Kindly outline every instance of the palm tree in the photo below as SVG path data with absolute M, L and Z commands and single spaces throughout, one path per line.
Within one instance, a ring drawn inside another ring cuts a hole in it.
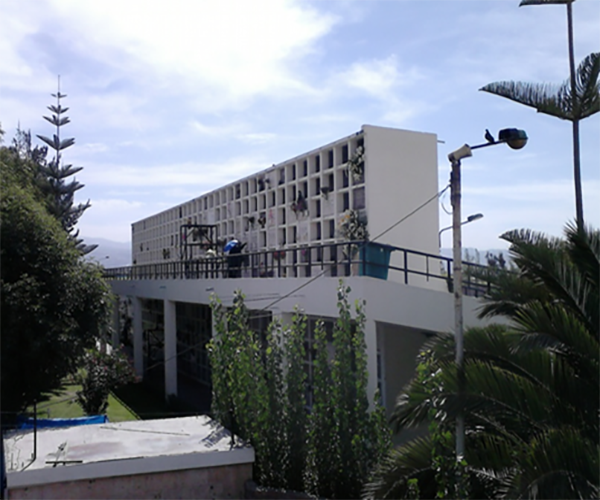
M 585 58 L 569 80 L 558 86 L 545 84 L 505 81 L 490 83 L 479 90 L 505 97 L 514 101 L 534 108 L 539 112 L 567 120 L 572 121 L 574 177 L 576 200 L 576 218 L 578 227 L 582 228 L 584 224 L 580 167 L 579 122 L 584 119 L 600 111 L 600 100 L 598 78 L 600 68 L 599 53 L 592 53 Z
M 464 412 L 466 432 L 466 476 L 471 498 L 595 498 L 600 494 L 598 411 L 600 407 L 599 302 L 600 258 L 600 232 L 592 229 L 580 230 L 569 224 L 564 241 L 529 231 L 512 231 L 502 236 L 510 243 L 515 269 L 512 273 L 497 269 L 492 270 L 495 287 L 480 313 L 484 316 L 505 316 L 509 324 L 470 329 L 465 334 L 465 374 L 467 391 L 461 406 L 458 399 L 458 384 L 453 356 L 454 340 L 451 334 L 439 335 L 430 346 L 426 362 L 420 365 L 419 373 L 398 398 L 392 419 L 397 429 L 422 426 L 427 421 L 434 432 L 430 436 L 409 443 L 388 456 L 379 466 L 365 492 L 366 497 L 389 498 L 410 498 L 416 487 L 421 498 L 432 498 L 441 492 L 452 498 L 453 456 L 453 421 L 460 408 Z

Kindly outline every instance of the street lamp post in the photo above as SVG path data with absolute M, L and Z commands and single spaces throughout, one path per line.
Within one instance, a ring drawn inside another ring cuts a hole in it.
M 476 213 L 469 216 L 463 221 L 459 225 L 463 226 L 467 224 L 478 220 L 484 217 L 484 215 L 480 213 Z M 440 249 L 441 247 L 441 237 L 442 233 L 454 227 L 451 225 L 440 230 L 438 236 Z
M 462 461 L 464 454 L 465 431 L 464 414 L 465 379 L 464 366 L 463 304 L 462 262 L 461 209 L 461 160 L 472 156 L 472 150 L 505 143 L 513 149 L 520 149 L 524 147 L 528 139 L 524 130 L 512 128 L 500 130 L 497 141 L 486 130 L 486 137 L 487 143 L 473 146 L 466 145 L 447 155 L 452 167 L 450 185 L 453 216 L 453 287 L 454 299 L 456 352 L 455 361 L 457 366 L 459 411 L 456 421 L 456 462 Z

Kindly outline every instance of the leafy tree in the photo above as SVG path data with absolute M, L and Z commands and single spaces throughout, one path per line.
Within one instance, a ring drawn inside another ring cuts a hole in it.
M 35 183 L 36 167 L 30 160 L 22 158 L 13 150 L 2 146 L 0 150 L 0 165 L 2 197 L 0 201 L 1 275 L 0 280 L 2 361 L 1 372 L 1 400 L 3 413 L 13 416 L 46 393 L 58 389 L 64 376 L 73 372 L 85 348 L 92 347 L 107 319 L 109 290 L 98 266 L 81 261 L 79 253 L 56 219 L 49 214 L 40 198 L 40 192 Z
M 573 151 L 574 175 L 576 196 L 577 222 L 579 226 L 583 228 L 583 207 L 581 186 L 579 132 L 579 122 L 584 119 L 600 111 L 600 95 L 598 79 L 600 68 L 600 53 L 592 53 L 585 58 L 576 70 L 572 69 L 571 78 L 559 86 L 544 84 L 507 81 L 491 83 L 481 88 L 480 90 L 507 98 L 524 105 L 535 108 L 539 112 L 562 119 L 571 121 L 573 129 Z M 569 8 L 572 2 L 568 2 Z
M 597 498 L 600 492 L 599 434 L 600 385 L 599 322 L 600 232 L 590 229 L 582 231 L 568 225 L 564 241 L 528 231 L 513 231 L 502 236 L 512 244 L 510 250 L 517 272 L 512 274 L 496 267 L 492 276 L 496 284 L 481 313 L 486 316 L 503 315 L 511 324 L 469 329 L 465 335 L 465 361 L 466 391 L 464 407 L 466 434 L 466 481 L 471 498 Z M 429 346 L 430 352 L 419 373 L 398 398 L 393 417 L 397 429 L 433 423 L 445 432 L 444 425 L 454 421 L 459 409 L 453 335 L 441 335 Z M 424 498 L 453 496 L 444 479 L 453 473 L 453 459 L 445 466 L 435 459 L 441 455 L 452 459 L 454 435 L 439 449 L 435 449 L 435 432 L 426 437 L 417 439 L 396 450 L 380 463 L 375 478 L 365 491 L 367 497 L 404 498 L 409 496 L 409 482 L 416 479 L 420 493 Z
M 17 154 L 20 159 L 30 161 L 34 166 L 38 166 L 46 162 L 48 148 L 45 146 L 33 146 L 31 139 L 31 132 L 23 130 L 19 126 L 16 131 L 16 135 L 13 139 L 10 149 Z M 37 167 L 34 173 L 39 174 Z

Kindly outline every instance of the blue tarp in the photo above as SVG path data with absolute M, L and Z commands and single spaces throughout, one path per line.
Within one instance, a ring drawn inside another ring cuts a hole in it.
M 105 423 L 109 421 L 107 415 L 96 415 L 98 416 L 93 416 L 74 418 L 37 419 L 37 428 L 55 428 Z M 20 416 L 18 418 L 17 425 L 19 429 L 34 429 L 34 418 Z

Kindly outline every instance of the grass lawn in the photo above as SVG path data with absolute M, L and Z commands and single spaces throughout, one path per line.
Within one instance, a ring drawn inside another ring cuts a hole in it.
M 37 408 L 37 413 L 39 418 L 72 418 L 85 416 L 83 411 L 76 401 L 76 393 L 82 386 L 74 384 L 69 384 L 64 386 L 63 390 L 59 393 L 54 395 L 50 395 L 48 400 L 38 403 Z M 109 397 L 107 413 L 110 422 L 115 422 L 135 420 L 139 419 L 138 415 L 122 404 L 120 400 L 112 394 Z M 33 412 L 33 407 L 29 407 L 28 411 Z
M 163 396 L 151 390 L 144 383 L 136 383 L 120 387 L 114 391 L 116 396 L 127 404 L 142 420 L 171 418 L 188 414 L 195 414 L 192 412 L 187 412 L 183 408 L 176 406 L 170 406 L 165 400 Z
M 170 406 L 165 400 L 163 396 L 153 391 L 146 385 L 142 383 L 133 383 L 117 388 L 109 397 L 109 403 L 107 411 L 109 421 L 116 422 L 140 419 L 144 420 L 170 418 L 188 415 L 194 415 L 198 413 L 180 402 L 172 402 Z M 60 392 L 54 395 L 47 395 L 47 399 L 37 404 L 37 413 L 39 418 L 72 418 L 85 416 L 83 411 L 76 401 L 76 392 L 80 390 L 81 386 L 68 381 Z M 27 409 L 33 413 L 33 406 Z

